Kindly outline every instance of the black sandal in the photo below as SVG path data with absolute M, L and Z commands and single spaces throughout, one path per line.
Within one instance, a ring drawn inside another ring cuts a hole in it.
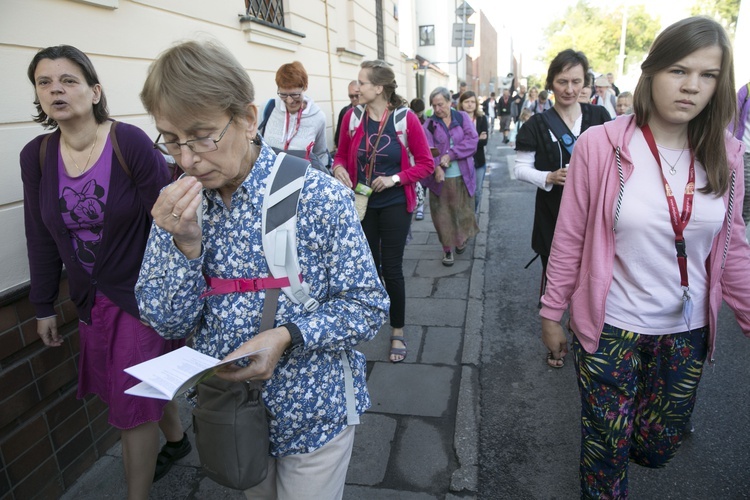
M 164 477 L 169 471 L 174 463 L 175 462 L 189 454 L 192 449 L 192 447 L 185 432 L 179 446 L 170 446 L 169 442 L 163 446 L 158 454 L 153 482 L 155 482 Z

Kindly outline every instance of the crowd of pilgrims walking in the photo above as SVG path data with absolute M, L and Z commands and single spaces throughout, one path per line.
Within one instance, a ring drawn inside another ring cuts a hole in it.
M 530 244 L 543 263 L 539 305 L 548 367 L 563 369 L 571 338 L 583 408 L 580 477 L 583 498 L 626 498 L 628 461 L 660 468 L 674 455 L 688 427 L 703 363 L 713 357 L 718 303 L 729 296 L 744 332 L 750 331 L 750 256 L 741 209 L 744 194 L 742 140 L 750 137 L 745 108 L 736 139 L 724 132 L 735 114 L 732 49 L 723 27 L 708 18 L 694 17 L 676 23 L 658 36 L 645 60 L 635 92 L 620 92 L 611 73 L 596 76 L 583 53 L 564 49 L 550 63 L 543 89 L 511 83 L 483 99 L 463 84 L 458 94 L 439 86 L 424 100 L 404 101 L 389 63 L 366 60 L 346 88 L 349 103 L 338 114 L 333 152 L 325 144 L 326 117 L 308 93 L 308 74 L 300 61 L 283 64 L 276 73 L 277 96 L 257 106 L 252 80 L 230 52 L 214 41 L 179 43 L 162 53 L 151 66 L 140 96 L 160 135 L 153 142 L 138 128 L 110 120 L 104 91 L 89 57 L 71 45 L 40 49 L 27 70 L 35 91 L 36 121 L 54 132 L 34 138 L 21 153 L 32 302 L 36 308 L 39 334 L 48 347 L 62 345 L 53 308 L 61 265 L 67 267 L 71 295 L 82 321 L 78 398 L 94 393 L 109 405 L 109 423 L 121 431 L 129 498 L 148 498 L 149 487 L 192 449 L 172 403 L 125 395 L 124 390 L 138 382 L 121 370 L 182 346 L 189 331 L 195 348 L 218 359 L 267 347 L 251 363 L 217 375 L 230 381 L 263 381 L 263 398 L 274 416 L 270 425 L 271 463 L 266 480 L 246 491 L 248 498 L 341 498 L 359 416 L 370 407 L 365 360 L 355 345 L 372 339 L 387 319 L 390 326 L 389 361 L 397 364 L 408 358 L 404 253 L 414 220 L 424 220 L 427 202 L 440 245 L 441 263 L 450 268 L 479 232 L 478 218 L 487 163 L 485 149 L 491 134 L 501 133 L 503 145 L 516 148 L 515 177 L 537 187 Z M 212 289 L 213 284 L 269 276 L 269 265 L 257 249 L 263 248 L 260 210 L 270 172 L 282 152 L 308 161 L 298 207 L 300 276 L 311 303 L 279 293 L 269 329 L 260 328 L 267 290 L 229 294 Z M 636 254 L 654 255 L 652 267 L 632 266 Z M 703 224 L 694 223 L 693 204 L 706 216 Z M 559 322 L 570 305 L 568 335 Z M 160 430 L 168 443 L 158 449 Z M 166 159 L 178 165 L 169 172 Z

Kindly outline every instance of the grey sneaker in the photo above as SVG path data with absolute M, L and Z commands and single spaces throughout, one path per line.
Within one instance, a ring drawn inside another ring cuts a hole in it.
M 444 255 L 442 262 L 444 266 L 452 266 L 454 263 L 454 259 L 453 252 L 451 251 L 447 251 Z

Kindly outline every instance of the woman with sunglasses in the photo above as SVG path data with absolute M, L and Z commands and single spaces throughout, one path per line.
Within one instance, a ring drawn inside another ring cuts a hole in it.
M 57 329 L 56 302 L 62 266 L 66 268 L 70 297 L 75 304 L 79 319 L 78 399 L 94 393 L 109 406 L 108 423 L 120 429 L 128 499 L 147 499 L 151 483 L 166 474 L 174 461 L 190 453 L 191 446 L 183 430 L 175 403 L 128 395 L 123 392 L 140 382 L 123 371 L 127 367 L 166 353 L 182 345 L 181 341 L 165 340 L 151 328 L 141 323 L 134 291 L 152 219 L 149 213 L 162 187 L 168 183 L 169 175 L 164 159 L 142 130 L 124 123 L 114 123 L 109 117 L 105 95 L 89 57 L 75 47 L 64 45 L 40 49 L 28 67 L 28 76 L 35 89 L 36 122 L 55 131 L 33 139 L 21 152 L 25 223 L 31 281 L 29 298 L 36 311 L 38 333 L 46 346 L 61 347 L 65 338 Z M 159 427 L 168 441 L 159 453 Z
M 305 94 L 308 87 L 308 75 L 304 67 L 299 61 L 284 64 L 278 69 L 275 77 L 278 97 L 268 103 L 264 115 L 269 117 L 261 130 L 264 139 L 269 145 L 277 150 L 294 151 L 296 155 L 305 157 L 317 168 L 327 169 L 329 162 L 329 155 L 325 138 L 326 120 L 325 115 L 310 97 Z M 268 114 L 268 106 L 272 106 L 272 110 Z

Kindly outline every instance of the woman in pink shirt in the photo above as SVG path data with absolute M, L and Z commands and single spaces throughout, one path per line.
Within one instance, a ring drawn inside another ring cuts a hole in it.
M 733 309 L 744 332 L 750 336 L 750 253 L 741 216 L 743 190 L 742 145 L 724 131 L 734 115 L 734 72 L 731 46 L 723 27 L 709 18 L 695 17 L 676 22 L 657 37 L 643 65 L 634 100 L 635 114 L 590 129 L 579 138 L 570 166 L 547 269 L 548 285 L 542 300 L 542 340 L 556 360 L 568 354 L 568 343 L 559 320 L 569 306 L 572 344 L 582 404 L 582 436 L 580 472 L 581 498 L 628 498 L 628 461 L 652 468 L 664 467 L 673 457 L 689 425 L 704 362 L 712 359 L 718 312 L 722 299 Z

